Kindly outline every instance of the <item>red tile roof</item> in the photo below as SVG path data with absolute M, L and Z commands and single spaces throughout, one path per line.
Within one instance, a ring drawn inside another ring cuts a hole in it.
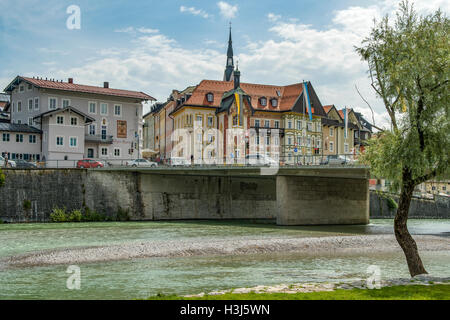
M 328 112 L 332 109 L 334 105 L 327 105 L 322 107 L 324 108 L 324 109 L 327 114 L 328 114 Z
M 121 97 L 134 98 L 144 100 L 156 100 L 156 99 L 142 92 L 132 91 L 128 90 L 116 89 L 93 86 L 77 84 L 65 82 L 59 82 L 55 81 L 38 79 L 26 77 L 19 77 L 27 82 L 31 83 L 37 87 L 51 89 L 68 91 L 88 93 L 97 94 L 101 94 L 111 96 L 117 96 Z
M 250 96 L 252 105 L 256 110 L 277 111 L 286 111 L 291 109 L 302 92 L 303 88 L 301 83 L 294 84 L 286 86 L 280 86 L 244 83 L 240 83 L 240 88 Z M 235 84 L 233 82 L 210 80 L 203 80 L 195 89 L 185 105 L 194 106 L 209 106 L 219 108 L 224 93 L 233 89 Z M 267 106 L 261 106 L 259 99 L 262 97 L 267 98 Z M 209 93 L 213 93 L 214 97 L 213 102 L 208 102 L 206 96 Z M 276 107 L 272 107 L 270 99 L 274 98 L 278 99 L 278 104 Z

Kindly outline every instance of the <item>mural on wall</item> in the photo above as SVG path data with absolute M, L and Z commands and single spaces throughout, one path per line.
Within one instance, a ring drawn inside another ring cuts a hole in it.
M 120 138 L 127 138 L 127 121 L 123 120 L 117 120 L 117 137 Z

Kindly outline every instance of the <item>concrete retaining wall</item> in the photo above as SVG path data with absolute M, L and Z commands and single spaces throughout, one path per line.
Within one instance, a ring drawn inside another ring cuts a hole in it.
M 409 213 L 409 218 L 443 218 L 450 219 L 450 197 L 435 196 L 435 200 L 430 200 L 413 198 L 411 202 Z M 393 218 L 396 212 L 396 208 L 389 208 L 387 197 L 390 197 L 398 204 L 399 197 L 395 195 L 380 193 L 374 191 L 370 191 L 370 218 Z

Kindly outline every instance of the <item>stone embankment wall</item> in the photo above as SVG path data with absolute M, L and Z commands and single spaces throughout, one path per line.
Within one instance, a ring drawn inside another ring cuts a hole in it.
M 130 171 L 109 171 L 74 169 L 12 170 L 3 170 L 6 176 L 5 185 L 0 188 L 0 220 L 10 222 L 39 222 L 48 221 L 53 207 L 66 207 L 68 211 L 87 207 L 92 210 L 111 216 L 115 215 L 119 208 L 127 209 L 131 220 L 197 219 L 276 219 L 276 186 L 274 177 L 262 178 L 214 176 L 195 176 L 147 174 Z
M 409 213 L 409 218 L 443 218 L 450 219 L 450 197 L 436 196 L 434 200 L 416 198 L 412 198 Z M 396 208 L 392 206 L 390 198 L 398 204 L 399 197 L 396 195 L 374 191 L 370 191 L 370 218 L 393 218 L 396 212 Z

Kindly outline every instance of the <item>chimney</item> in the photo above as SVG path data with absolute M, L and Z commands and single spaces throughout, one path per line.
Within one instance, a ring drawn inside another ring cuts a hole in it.
M 105 88 L 109 88 L 109 82 L 104 82 L 103 87 Z
M 68 78 L 68 83 L 73 84 L 73 78 Z

